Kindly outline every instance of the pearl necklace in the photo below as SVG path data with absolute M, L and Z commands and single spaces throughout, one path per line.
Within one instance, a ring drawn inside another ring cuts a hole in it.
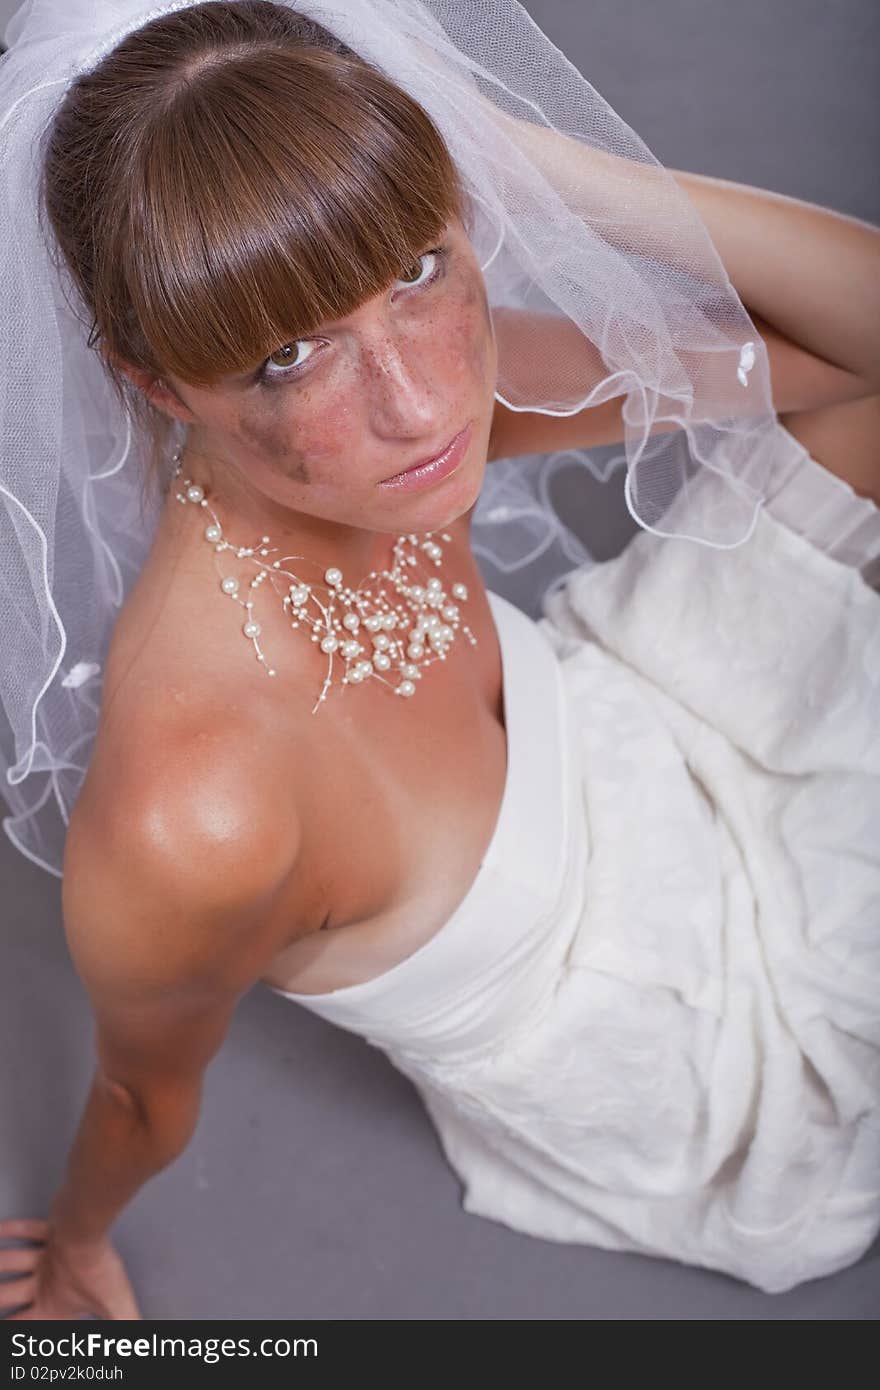
M 459 626 L 474 646 L 478 639 L 461 619 L 458 607 L 451 599 L 468 599 L 467 585 L 455 581 L 448 596 L 436 575 L 420 585 L 406 569 L 418 565 L 418 554 L 406 554 L 406 548 L 420 549 L 435 566 L 441 567 L 443 549 L 432 533 L 400 535 L 394 544 L 392 569 L 371 572 L 355 590 L 344 585 L 342 571 L 336 566 L 324 570 L 325 584 L 309 584 L 282 566 L 285 561 L 306 558 L 302 556 L 281 556 L 267 565 L 259 558 L 278 553 L 265 535 L 257 545 L 242 548 L 225 539 L 219 521 L 201 485 L 185 477 L 183 493 L 175 492 L 176 500 L 205 507 L 213 518 L 202 534 L 217 554 L 230 549 L 240 558 L 250 558 L 259 571 L 248 586 L 255 592 L 268 577 L 278 593 L 275 577 L 285 575 L 291 582 L 281 604 L 291 617 L 291 627 L 311 626 L 311 638 L 328 656 L 327 676 L 312 712 L 316 713 L 331 683 L 334 656 L 338 653 L 347 661 L 341 684 L 357 685 L 372 676 L 393 690 L 395 696 L 412 697 L 424 669 L 437 660 L 445 660 Z M 277 675 L 259 646 L 260 624 L 252 618 L 253 598 L 239 598 L 239 578 L 228 575 L 221 578 L 220 590 L 237 601 L 248 613 L 241 631 L 254 645 L 256 656 L 270 677 Z M 384 588 L 362 588 L 368 580 L 389 581 L 400 601 L 390 600 Z M 182 472 L 181 448 L 174 453 L 174 482 Z M 400 678 L 396 686 L 381 673 L 396 665 Z M 325 590 L 329 599 L 323 603 L 314 590 Z M 347 610 L 341 621 L 337 616 L 336 603 Z M 308 612 L 310 602 L 320 612 L 318 618 Z M 452 540 L 448 533 L 440 533 L 443 541 Z M 365 633 L 373 650 L 366 648 Z

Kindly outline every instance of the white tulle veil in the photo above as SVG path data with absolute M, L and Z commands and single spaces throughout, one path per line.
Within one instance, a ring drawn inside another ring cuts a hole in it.
M 560 473 L 579 469 L 586 481 L 610 478 L 638 525 L 670 538 L 668 544 L 741 545 L 751 535 L 777 439 L 766 351 L 690 201 L 634 132 L 513 0 L 353 0 L 316 4 L 298 0 L 294 6 L 325 26 L 419 101 L 445 139 L 477 210 L 472 236 L 494 311 L 517 331 L 499 332 L 498 399 L 513 409 L 566 415 L 621 396 L 625 436 L 615 449 L 495 461 L 489 468 L 473 524 L 473 548 L 488 574 L 515 575 L 534 612 L 570 567 L 590 561 L 575 516 L 560 516 L 556 484 Z M 147 5 L 131 0 L 27 0 L 7 26 L 0 66 L 0 243 L 3 247 L 0 412 L 0 764 L 11 814 L 2 823 L 13 844 L 35 863 L 60 876 L 67 823 L 88 766 L 100 707 L 104 658 L 115 618 L 146 557 L 158 511 L 143 513 L 141 487 L 146 442 L 116 396 L 42 234 L 37 214 L 41 151 L 53 114 L 73 77 L 97 64 L 125 35 L 183 4 Z M 559 351 L 538 350 L 529 326 L 554 315 Z

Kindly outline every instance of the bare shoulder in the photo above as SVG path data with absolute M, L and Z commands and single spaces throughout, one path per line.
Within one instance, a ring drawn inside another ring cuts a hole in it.
M 154 716 L 130 717 L 123 746 L 116 728 L 98 739 L 90 769 L 72 814 L 66 845 L 61 895 L 65 930 L 74 961 L 89 989 L 118 991 L 122 977 L 149 993 L 188 983 L 245 992 L 279 948 L 262 926 L 272 920 L 271 905 L 295 872 L 300 846 L 296 797 L 286 780 L 274 776 L 270 747 L 253 722 L 203 709 L 198 716 L 170 716 L 166 708 Z
M 62 914 L 67 945 L 94 1012 L 99 1073 L 149 1115 L 171 1150 L 185 1140 L 204 1069 L 222 1044 L 238 1001 L 262 976 L 289 934 L 287 907 L 296 903 L 302 856 L 294 739 L 279 737 L 279 705 L 219 658 L 226 636 L 204 603 L 201 587 L 162 532 L 117 622 L 108 655 L 99 726 L 87 773 L 68 827 L 62 878 Z M 286 745 L 284 768 L 279 768 L 278 743 Z
M 95 1016 L 98 1074 L 114 1093 L 148 1117 L 160 1143 L 176 1154 L 187 1141 L 205 1069 L 223 1043 L 239 999 L 259 980 L 279 949 L 281 914 L 271 909 L 297 869 L 300 822 L 266 770 L 258 740 L 230 738 L 233 726 L 221 717 L 197 724 L 164 716 L 132 723 L 125 750 L 111 736 L 99 743 L 68 828 L 62 883 L 62 910 L 66 941 Z

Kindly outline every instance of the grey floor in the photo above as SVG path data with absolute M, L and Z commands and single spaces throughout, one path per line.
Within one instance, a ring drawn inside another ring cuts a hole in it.
M 175 1164 L 145 1186 L 115 1224 L 114 1233 L 148 1318 L 539 1319 L 873 1319 L 880 1311 L 880 1243 L 856 1266 L 783 1295 L 766 1296 L 728 1277 L 668 1262 L 537 1240 L 462 1211 L 459 1189 L 416 1092 L 379 1052 L 259 986 L 242 1001 L 227 1040 L 208 1072 L 200 1125 L 188 1150 Z M 667 165 L 774 188 L 880 223 L 877 105 L 880 15 L 872 0 L 739 0 L 530 0 L 532 16 Z M 84 993 L 67 955 L 60 919 L 60 884 L 14 851 L 0 834 L 0 1079 L 3 1113 L 0 1215 L 46 1215 L 92 1074 L 92 1024 Z M 608 498 L 608 525 L 619 525 L 620 498 Z M 0 0 L 0 23 L 16 6 Z

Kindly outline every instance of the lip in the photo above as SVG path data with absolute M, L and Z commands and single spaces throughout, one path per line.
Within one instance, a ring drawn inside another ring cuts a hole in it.
M 471 440 L 473 429 L 473 422 L 469 422 L 449 443 L 441 453 L 433 458 L 419 463 L 402 472 L 381 481 L 378 485 L 387 488 L 410 490 L 429 485 L 447 476 L 457 468 L 464 456 Z

